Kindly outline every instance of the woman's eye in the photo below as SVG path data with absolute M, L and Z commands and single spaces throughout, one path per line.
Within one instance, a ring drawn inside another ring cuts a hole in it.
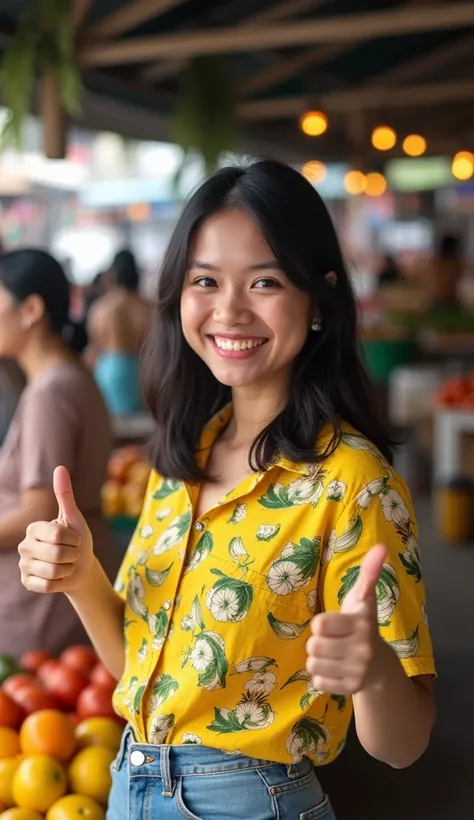
M 210 277 L 201 277 L 195 280 L 194 280 L 193 284 L 199 287 L 204 288 L 215 287 L 217 283 L 216 284 L 216 280 Z
M 253 284 L 253 288 L 261 288 L 265 289 L 270 288 L 282 288 L 281 283 L 276 280 L 269 278 L 262 278 L 258 280 Z

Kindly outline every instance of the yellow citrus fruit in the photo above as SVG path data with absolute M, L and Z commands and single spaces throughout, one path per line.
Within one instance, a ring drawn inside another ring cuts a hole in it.
M 80 751 L 72 761 L 69 770 L 69 777 L 72 793 L 89 796 L 103 805 L 107 804 L 111 783 L 110 766 L 115 757 L 114 751 L 108 747 L 96 745 L 88 747 Z
M 15 805 L 15 802 L 12 795 L 12 784 L 14 775 L 21 762 L 20 758 L 6 758 L 0 760 L 0 800 L 5 807 L 9 808 Z
M 116 721 L 106 717 L 89 717 L 80 722 L 76 728 L 75 733 L 77 745 L 81 748 L 97 745 L 110 747 L 116 753 L 118 750 L 121 742 L 122 730 Z
M 67 778 L 63 767 L 53 758 L 43 755 L 36 755 L 23 760 L 18 767 L 13 777 L 12 794 L 15 804 L 22 808 L 34 810 L 41 813 L 45 813 L 55 801 L 65 794 L 67 787 Z
M 43 815 L 37 812 L 32 810 L 16 807 L 8 810 L 0 814 L 0 820 L 44 820 Z
M 105 813 L 102 807 L 93 799 L 87 796 L 74 794 L 63 797 L 52 806 L 47 813 L 46 820 L 105 820 Z
M 18 733 L 11 728 L 3 726 L 0 726 L 0 758 L 10 758 L 15 756 L 20 753 L 20 742 Z

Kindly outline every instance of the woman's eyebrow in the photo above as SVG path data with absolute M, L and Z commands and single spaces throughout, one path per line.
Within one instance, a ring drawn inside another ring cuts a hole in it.
M 221 269 L 220 268 L 211 264 L 198 259 L 192 259 L 188 265 L 188 269 L 199 269 L 217 272 Z
M 249 271 L 277 270 L 282 272 L 282 268 L 278 261 L 274 259 L 275 260 L 270 260 L 253 265 L 248 268 Z
M 270 270 L 276 270 L 282 272 L 281 266 L 277 260 L 268 260 L 263 262 L 257 263 L 250 266 L 246 269 L 251 272 Z M 200 269 L 214 272 L 218 272 L 222 269 L 219 267 L 198 259 L 192 259 L 188 265 L 188 269 Z

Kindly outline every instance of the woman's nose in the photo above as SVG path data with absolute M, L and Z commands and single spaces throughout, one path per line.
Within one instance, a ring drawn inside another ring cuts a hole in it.
M 216 299 L 214 304 L 213 317 L 215 321 L 223 325 L 230 326 L 242 323 L 251 323 L 253 315 L 246 299 L 240 295 L 234 292 L 229 293 L 216 295 Z

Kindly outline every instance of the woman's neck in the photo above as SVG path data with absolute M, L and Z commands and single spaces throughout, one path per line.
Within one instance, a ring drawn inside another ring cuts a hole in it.
M 231 441 L 234 446 L 245 445 L 250 445 L 264 428 L 278 415 L 285 406 L 288 398 L 288 392 L 285 386 L 277 390 L 274 384 L 272 389 L 266 389 L 262 386 L 251 386 L 243 388 L 234 388 L 232 392 L 233 414 L 223 437 Z
M 53 366 L 62 362 L 72 361 L 75 357 L 65 346 L 60 338 L 52 334 L 44 337 L 37 336 L 30 339 L 17 358 L 17 362 L 23 370 L 28 381 L 33 381 L 46 370 Z

